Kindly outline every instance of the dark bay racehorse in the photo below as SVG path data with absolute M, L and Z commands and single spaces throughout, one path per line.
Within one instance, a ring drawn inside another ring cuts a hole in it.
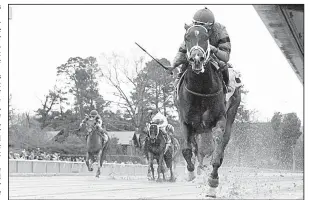
M 176 102 L 178 108 L 179 116 L 185 139 L 185 144 L 182 153 L 187 163 L 188 179 L 192 181 L 195 177 L 194 174 L 195 166 L 192 160 L 193 156 L 198 158 L 199 165 L 198 169 L 203 169 L 203 159 L 212 155 L 211 162 L 213 169 L 208 179 L 209 187 L 218 187 L 219 181 L 218 170 L 223 161 L 224 154 L 224 150 L 229 141 L 230 137 L 232 124 L 234 121 L 237 110 L 241 100 L 240 88 L 236 88 L 235 92 L 228 103 L 225 102 L 225 95 L 223 92 L 223 83 L 221 73 L 213 63 L 210 55 L 209 34 L 207 29 L 199 25 L 194 25 L 186 28 L 185 40 L 188 56 L 189 66 L 182 79 L 178 88 L 179 89 Z
M 149 138 L 148 133 L 148 128 L 146 128 L 139 132 L 141 133 L 137 136 L 133 138 L 135 147 L 139 149 L 145 157 L 148 163 L 149 163 L 148 146 L 147 147 L 146 142 Z M 177 158 L 180 152 L 180 144 L 178 140 L 178 139 L 173 136 L 171 136 L 173 148 L 172 159 L 172 167 L 174 171 L 175 171 L 177 163 Z M 152 178 L 151 170 L 149 167 L 148 174 L 148 176 L 151 180 Z M 164 160 L 165 162 L 165 159 Z
M 148 156 L 147 155 L 149 165 L 148 174 L 152 173 L 151 175 L 152 180 L 155 180 L 153 163 L 154 159 L 156 159 L 158 166 L 157 170 L 158 174 L 158 178 L 157 181 L 161 181 L 161 177 L 160 174 L 164 175 L 163 176 L 163 180 L 165 180 L 164 167 L 163 165 L 165 161 L 166 166 L 170 169 L 170 180 L 168 181 L 174 182 L 176 179 L 174 175 L 174 171 L 176 166 L 175 160 L 178 150 L 179 152 L 180 146 L 177 140 L 174 140 L 174 142 L 171 147 L 170 145 L 168 148 L 166 152 L 165 153 L 166 145 L 166 141 L 162 132 L 157 125 L 158 124 L 151 124 L 148 133 L 147 138 L 145 138 L 145 145 L 144 147 L 146 151 Z
M 109 141 L 105 141 L 105 145 L 103 139 L 100 135 L 99 130 L 94 127 L 95 123 L 95 119 L 89 119 L 87 122 L 87 129 L 91 129 L 89 134 L 87 137 L 87 147 L 86 164 L 88 168 L 89 171 L 93 171 L 93 167 L 92 166 L 94 161 L 97 160 L 98 166 L 97 172 L 96 173 L 96 177 L 99 177 L 100 173 L 100 170 L 102 166 L 103 160 L 106 159 L 106 155 L 109 143 Z

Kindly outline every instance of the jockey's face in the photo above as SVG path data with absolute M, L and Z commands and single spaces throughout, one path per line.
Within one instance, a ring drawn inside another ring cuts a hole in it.
M 193 71 L 198 74 L 204 72 L 204 65 L 207 60 L 208 60 L 210 52 L 209 39 L 209 37 L 208 30 L 204 27 L 200 25 L 195 25 L 188 28 L 186 33 L 185 36 L 185 41 L 187 49 L 189 62 L 191 66 Z

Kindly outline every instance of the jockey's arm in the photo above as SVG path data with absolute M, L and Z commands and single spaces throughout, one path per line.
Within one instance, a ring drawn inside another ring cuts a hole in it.
M 187 53 L 185 42 L 186 41 L 183 41 L 179 48 L 179 49 L 173 61 L 172 67 L 171 70 L 175 69 L 177 67 L 182 64 L 185 64 L 187 61 L 187 57 L 186 53 Z
M 99 118 L 97 119 L 96 120 L 96 126 L 101 127 L 102 127 L 102 120 L 103 119 Z
M 213 49 L 213 52 L 216 57 L 222 61 L 226 63 L 228 62 L 230 58 L 231 46 L 230 39 L 225 27 L 222 27 L 220 32 L 219 35 L 219 39 L 218 43 L 217 48 Z
M 86 125 L 87 120 L 88 122 L 88 117 L 85 117 L 80 124 L 79 128 L 81 128 L 85 123 Z

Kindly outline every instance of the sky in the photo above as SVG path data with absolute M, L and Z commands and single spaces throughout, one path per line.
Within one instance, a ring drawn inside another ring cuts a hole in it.
M 151 59 L 133 43 L 137 42 L 156 58 L 166 58 L 172 62 L 185 33 L 184 23 L 190 23 L 196 10 L 203 8 L 203 5 L 183 5 L 131 6 L 119 5 L 115 6 L 109 5 L 81 6 L 77 5 L 63 6 L 57 6 L 13 5 L 13 17 L 9 22 L 9 92 L 13 95 L 12 103 L 19 113 L 38 109 L 44 96 L 56 84 L 56 67 L 66 62 L 68 58 L 77 56 L 84 57 L 92 56 L 99 57 L 101 53 L 110 54 L 114 52 L 132 59 L 142 56 L 149 60 Z M 271 120 L 274 112 L 278 111 L 283 113 L 296 112 L 299 118 L 303 120 L 303 87 L 287 61 L 253 7 L 249 5 L 206 5 L 214 13 L 216 21 L 226 26 L 232 45 L 230 63 L 241 72 L 244 86 L 249 92 L 243 99 L 248 109 L 257 111 L 256 116 L 259 121 Z M 100 90 L 105 99 L 112 99 L 110 89 L 103 81 L 100 86 Z

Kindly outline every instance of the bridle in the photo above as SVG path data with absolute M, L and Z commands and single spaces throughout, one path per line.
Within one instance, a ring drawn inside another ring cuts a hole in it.
M 150 131 L 152 127 L 156 127 L 156 131 L 157 131 L 155 136 L 155 140 L 157 139 L 159 134 L 159 128 L 157 124 L 153 123 L 151 123 L 149 127 L 148 133 L 148 137 L 152 140 L 154 140 L 154 139 L 151 139 L 151 136 Z
M 206 65 L 209 61 L 210 57 L 210 48 L 209 39 L 207 40 L 208 46 L 207 50 L 205 51 L 198 43 L 199 40 L 198 39 L 199 32 L 197 29 L 195 32 L 195 35 L 197 39 L 197 43 L 188 51 L 187 52 L 187 57 L 190 58 L 191 53 L 195 50 L 197 50 L 201 52 L 203 56 L 204 59 L 202 63 L 202 68 L 200 72 L 198 73 L 204 73 Z M 187 86 L 186 81 L 184 85 L 184 86 L 187 92 L 188 92 L 194 95 L 204 97 L 211 97 L 219 95 L 223 90 L 222 86 L 217 92 L 210 94 L 203 94 L 192 91 L 187 88 Z M 201 25 L 192 25 L 192 26 L 188 28 L 186 34 L 188 34 L 189 30 L 194 27 L 200 27 L 208 33 L 208 29 Z
M 206 51 L 201 47 L 200 47 L 198 43 L 199 39 L 198 38 L 199 32 L 197 29 L 195 32 L 195 35 L 197 39 L 197 44 L 192 47 L 188 52 L 187 50 L 187 57 L 189 58 L 191 54 L 194 50 L 197 50 L 201 52 L 203 56 L 204 60 L 202 64 L 203 66 L 203 68 L 201 72 L 202 73 L 204 72 L 204 68 L 205 64 L 209 61 L 210 55 L 210 48 L 209 39 L 207 40 L 208 46 L 207 50 Z M 205 26 L 199 25 L 193 25 L 187 29 L 186 34 L 188 34 L 188 32 L 189 32 L 191 28 L 195 27 L 199 27 L 203 28 L 206 32 L 207 34 L 208 32 L 207 28 L 203 27 Z

